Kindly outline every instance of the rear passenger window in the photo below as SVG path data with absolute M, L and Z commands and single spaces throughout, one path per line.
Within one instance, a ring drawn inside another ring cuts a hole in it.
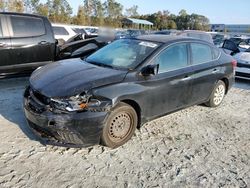
M 210 46 L 203 44 L 196 43 L 192 43 L 191 45 L 192 57 L 192 63 L 194 64 L 198 64 L 208 62 L 213 60 L 211 48 Z
M 54 34 L 55 35 L 69 35 L 69 34 L 65 28 L 63 27 L 54 26 L 53 28 Z
M 155 64 L 159 64 L 159 73 L 165 72 L 178 69 L 181 68 L 186 67 L 188 64 L 187 45 L 185 44 L 179 44 L 168 47 L 166 50 L 165 50 L 161 52 L 155 61 Z
M 11 24 L 12 24 L 13 32 L 14 37 L 31 37 L 40 36 L 45 34 L 45 27 L 42 19 L 38 18 L 29 17 L 21 16 L 10 16 Z

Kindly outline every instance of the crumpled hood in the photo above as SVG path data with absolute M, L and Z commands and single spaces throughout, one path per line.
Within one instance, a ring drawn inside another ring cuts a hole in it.
M 73 96 L 97 87 L 107 85 L 113 83 L 117 83 L 122 81 L 126 75 L 127 71 L 118 70 L 97 66 L 86 62 L 78 58 L 74 59 L 60 61 L 50 64 L 40 68 L 33 72 L 30 78 L 30 86 L 35 90 L 48 97 L 66 97 Z

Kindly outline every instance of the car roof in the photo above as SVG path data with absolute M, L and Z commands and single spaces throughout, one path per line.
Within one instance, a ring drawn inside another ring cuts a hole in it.
M 25 16 L 29 16 L 42 18 L 46 18 L 46 17 L 41 15 L 35 14 L 24 13 L 12 12 L 0 12 L 0 14 L 5 15 L 12 15 Z
M 164 43 L 171 43 L 181 41 L 196 41 L 211 44 L 207 42 L 202 40 L 190 37 L 179 36 L 171 35 L 170 36 L 166 35 L 151 34 L 149 35 L 142 35 L 135 37 L 135 39 L 144 40 L 153 42 Z

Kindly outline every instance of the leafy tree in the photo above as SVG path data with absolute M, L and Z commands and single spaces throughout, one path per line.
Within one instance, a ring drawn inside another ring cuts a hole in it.
M 177 25 L 176 24 L 173 20 L 169 20 L 168 23 L 168 29 L 177 29 Z
M 24 12 L 24 4 L 22 0 L 9 0 L 7 4 L 8 11 L 13 12 Z
M 95 20 L 95 25 L 103 26 L 104 24 L 104 9 L 103 5 L 100 0 L 94 0 L 95 2 L 95 8 L 94 12 Z
M 126 15 L 128 17 L 138 17 L 139 15 L 138 10 L 138 6 L 137 5 L 133 5 L 133 6 L 127 9 L 126 10 L 125 16 Z
M 119 3 L 114 0 L 107 0 L 104 4 L 105 14 L 104 14 L 106 18 L 105 21 L 105 22 L 107 25 L 117 27 L 121 25 L 120 19 L 122 18 L 122 14 L 123 6 Z
M 0 0 L 0 11 L 4 11 L 5 9 L 5 1 L 4 0 Z
M 178 15 L 170 14 L 170 12 L 166 10 L 156 12 L 152 14 L 140 15 L 138 13 L 138 7 L 139 6 L 135 5 L 125 10 L 125 15 L 122 14 L 123 10 L 123 6 L 115 0 L 106 0 L 103 4 L 101 0 L 83 0 L 83 5 L 80 5 L 78 9 L 77 15 L 72 17 L 72 9 L 69 4 L 67 0 L 47 0 L 46 3 L 41 3 L 40 0 L 8 0 L 8 3 L 6 5 L 5 0 L 0 0 L 0 11 L 5 11 L 24 12 L 36 13 L 41 15 L 46 16 L 53 22 L 66 23 L 72 23 L 82 25 L 91 25 L 102 26 L 104 25 L 116 27 L 121 27 L 121 19 L 125 17 L 131 17 L 148 20 L 154 24 L 153 29 L 178 29 L 182 30 L 186 29 L 201 30 L 209 30 L 209 19 L 203 15 L 195 14 L 194 13 L 190 15 L 184 9 L 179 12 Z
M 48 7 L 48 13 L 49 18 L 52 22 L 65 23 L 70 23 L 71 19 L 72 9 L 67 1 L 68 0 L 48 0 L 46 4 Z M 44 6 L 41 7 L 45 8 Z
M 95 3 L 94 5 L 94 0 L 84 0 L 84 12 L 86 20 L 86 24 L 89 25 L 91 25 L 92 21 L 92 18 L 94 13 L 94 9 Z
M 39 3 L 35 8 L 35 13 L 40 14 L 40 15 L 48 17 L 49 15 L 49 8 L 47 4 L 45 4 Z
M 81 4 L 78 8 L 78 10 L 77 14 L 73 19 L 73 23 L 77 25 L 85 25 L 86 22 L 85 18 L 86 19 L 84 10 L 85 10 L 83 6 Z

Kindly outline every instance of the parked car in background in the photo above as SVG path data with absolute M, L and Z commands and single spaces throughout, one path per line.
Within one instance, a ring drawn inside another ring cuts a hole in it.
M 127 30 L 120 32 L 117 34 L 116 35 L 116 39 L 129 38 L 134 38 L 138 36 L 147 34 L 145 30 L 135 29 L 127 29 Z
M 236 42 L 235 44 L 235 40 L 227 39 L 229 40 L 225 40 L 222 46 L 222 50 L 226 53 L 231 55 L 237 60 L 236 77 L 241 78 L 246 78 L 250 79 L 250 47 L 247 49 L 241 48 L 239 47 L 242 42 Z M 245 43 L 244 41 L 243 43 Z
M 213 39 L 211 35 L 212 34 L 207 33 L 203 31 L 191 30 L 187 30 L 183 31 L 179 33 L 177 33 L 177 35 L 182 36 L 191 37 L 199 39 L 210 43 L 213 44 Z
M 167 35 L 178 35 L 176 34 L 181 33 L 181 31 L 173 29 L 169 29 L 171 30 L 162 30 L 153 32 L 152 34 Z
M 250 45 L 250 37 L 231 37 L 230 40 L 232 40 L 235 44 L 239 46 L 241 42 L 242 43 L 243 42 L 249 45 Z
M 244 52 L 242 52 L 238 53 L 233 56 L 237 61 L 236 76 L 237 77 L 239 78 L 250 79 L 250 48 Z
M 222 46 L 224 42 L 224 40 L 228 39 L 231 37 L 227 34 L 224 34 L 216 32 L 206 32 L 212 36 L 213 42 L 217 47 L 222 47 Z
M 236 63 L 232 57 L 222 52 L 212 44 L 199 39 L 182 37 L 155 35 L 144 35 L 133 38 L 117 40 L 102 48 L 85 59 L 75 59 L 60 61 L 43 67 L 33 72 L 30 78 L 30 84 L 24 94 L 24 111 L 28 122 L 33 131 L 48 141 L 69 146 L 87 146 L 100 143 L 112 148 L 120 146 L 127 142 L 132 136 L 136 128 L 142 124 L 153 119 L 190 106 L 203 103 L 211 107 L 216 107 L 220 105 L 225 95 L 231 87 L 234 81 L 234 71 Z
M 98 27 L 88 26 L 83 26 L 83 27 L 87 33 L 89 37 L 90 38 L 97 37 L 99 34 L 99 28 Z
M 59 40 L 63 40 L 65 42 L 76 35 L 79 34 L 79 31 L 79 29 L 78 29 L 74 26 L 62 24 L 57 24 L 53 23 L 52 26 L 54 33 L 56 39 Z M 80 34 L 82 34 L 82 38 L 84 39 L 85 37 L 85 33 L 83 33 L 85 32 L 81 33 Z
M 170 35 L 171 33 L 171 31 L 169 30 L 159 30 L 161 31 L 157 31 L 153 32 L 153 34 L 157 34 L 166 35 Z
M 50 22 L 46 17 L 29 14 L 15 13 L 0 13 L 0 77 L 6 77 L 15 74 L 19 75 L 24 74 L 26 75 L 38 67 L 42 66 L 49 63 L 66 58 L 83 57 L 100 48 L 106 43 L 101 40 L 95 41 L 88 40 L 84 41 L 82 31 L 76 26 L 71 26 L 72 31 L 74 29 L 79 33 L 75 35 L 67 40 L 60 43 L 54 38 L 54 33 Z
M 70 43 L 66 43 L 60 47 L 59 53 L 57 57 L 57 60 L 73 58 L 77 58 L 79 57 L 84 58 L 101 48 L 105 46 L 110 42 L 113 40 L 108 37 L 93 37 L 95 38 L 91 38 L 83 40 L 77 40 L 73 42 Z
M 250 37 L 233 37 L 229 39 L 234 42 L 238 47 L 240 51 L 244 51 L 250 48 Z
M 5 76 L 9 74 L 17 74 L 24 73 L 28 71 L 33 70 L 38 67 L 53 62 L 56 56 L 56 43 L 51 25 L 49 21 L 46 17 L 33 15 L 29 14 L 13 13 L 0 13 L 0 77 Z

